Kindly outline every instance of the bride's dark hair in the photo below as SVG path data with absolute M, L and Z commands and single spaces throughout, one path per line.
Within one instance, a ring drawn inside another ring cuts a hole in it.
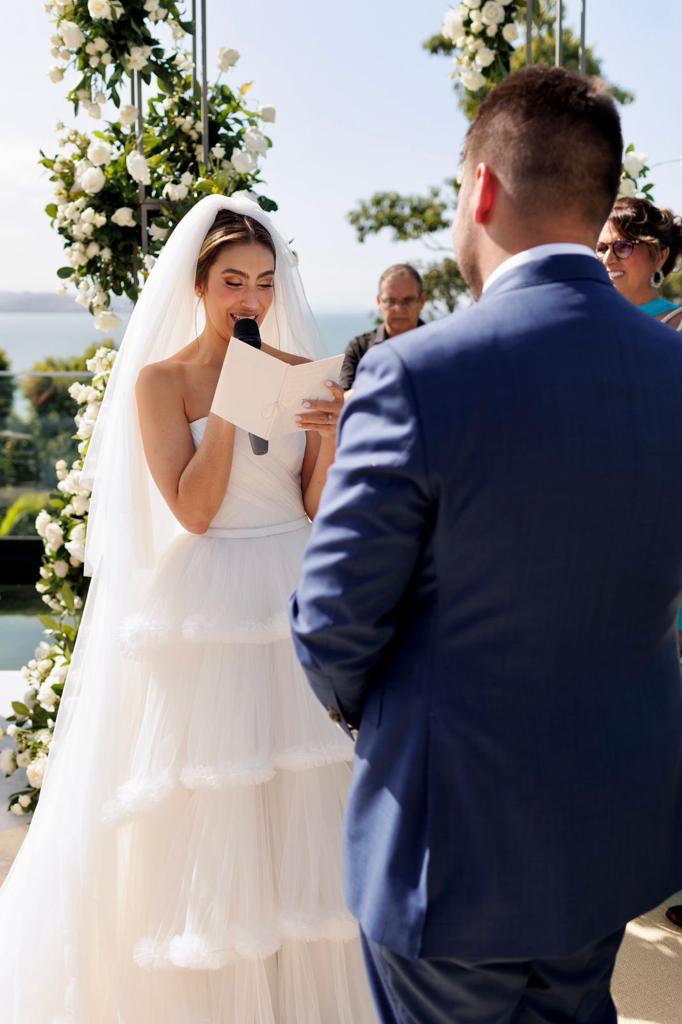
M 260 244 L 266 247 L 276 260 L 276 253 L 274 243 L 267 229 L 259 222 L 251 217 L 228 210 L 221 210 L 216 217 L 204 240 L 198 257 L 195 278 L 195 287 L 204 288 L 209 271 L 223 246 L 229 244 Z

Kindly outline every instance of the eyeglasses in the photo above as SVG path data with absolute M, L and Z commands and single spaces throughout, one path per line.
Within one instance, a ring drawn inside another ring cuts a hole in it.
M 379 297 L 379 302 L 383 307 L 391 309 L 396 308 L 402 308 L 407 310 L 419 302 L 419 297 L 415 296 L 411 296 L 403 299 L 399 299 L 391 297 Z
M 619 260 L 625 260 L 632 256 L 636 245 L 641 243 L 638 241 L 629 241 L 618 239 L 610 243 L 600 242 L 597 245 L 595 250 L 597 257 L 601 260 L 605 260 L 610 249 L 613 253 Z

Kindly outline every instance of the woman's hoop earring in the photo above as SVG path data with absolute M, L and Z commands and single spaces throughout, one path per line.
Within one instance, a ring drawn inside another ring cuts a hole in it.
M 664 275 L 661 269 L 657 269 L 651 276 L 650 282 L 651 286 L 658 289 L 662 286 L 664 279 Z

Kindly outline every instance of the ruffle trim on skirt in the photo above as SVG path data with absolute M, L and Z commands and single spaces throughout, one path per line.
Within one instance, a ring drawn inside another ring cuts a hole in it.
M 134 946 L 134 959 L 138 966 L 144 969 L 165 970 L 176 968 L 187 970 L 214 971 L 243 960 L 265 960 L 279 952 L 285 942 L 314 942 L 327 941 L 337 943 L 346 943 L 357 939 L 359 934 L 357 922 L 348 912 L 324 918 L 282 917 L 278 931 L 266 932 L 235 931 L 229 944 L 218 948 L 212 947 L 208 941 L 200 935 L 189 933 L 174 936 L 169 942 L 161 943 L 149 938 L 139 940 Z

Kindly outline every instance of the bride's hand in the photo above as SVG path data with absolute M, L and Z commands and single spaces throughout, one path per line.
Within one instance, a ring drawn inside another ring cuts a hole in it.
M 344 405 L 344 392 L 336 382 L 328 381 L 326 385 L 332 394 L 332 400 L 315 399 L 303 402 L 304 411 L 297 416 L 297 422 L 300 428 L 305 431 L 316 431 L 324 438 L 336 438 L 339 418 Z

